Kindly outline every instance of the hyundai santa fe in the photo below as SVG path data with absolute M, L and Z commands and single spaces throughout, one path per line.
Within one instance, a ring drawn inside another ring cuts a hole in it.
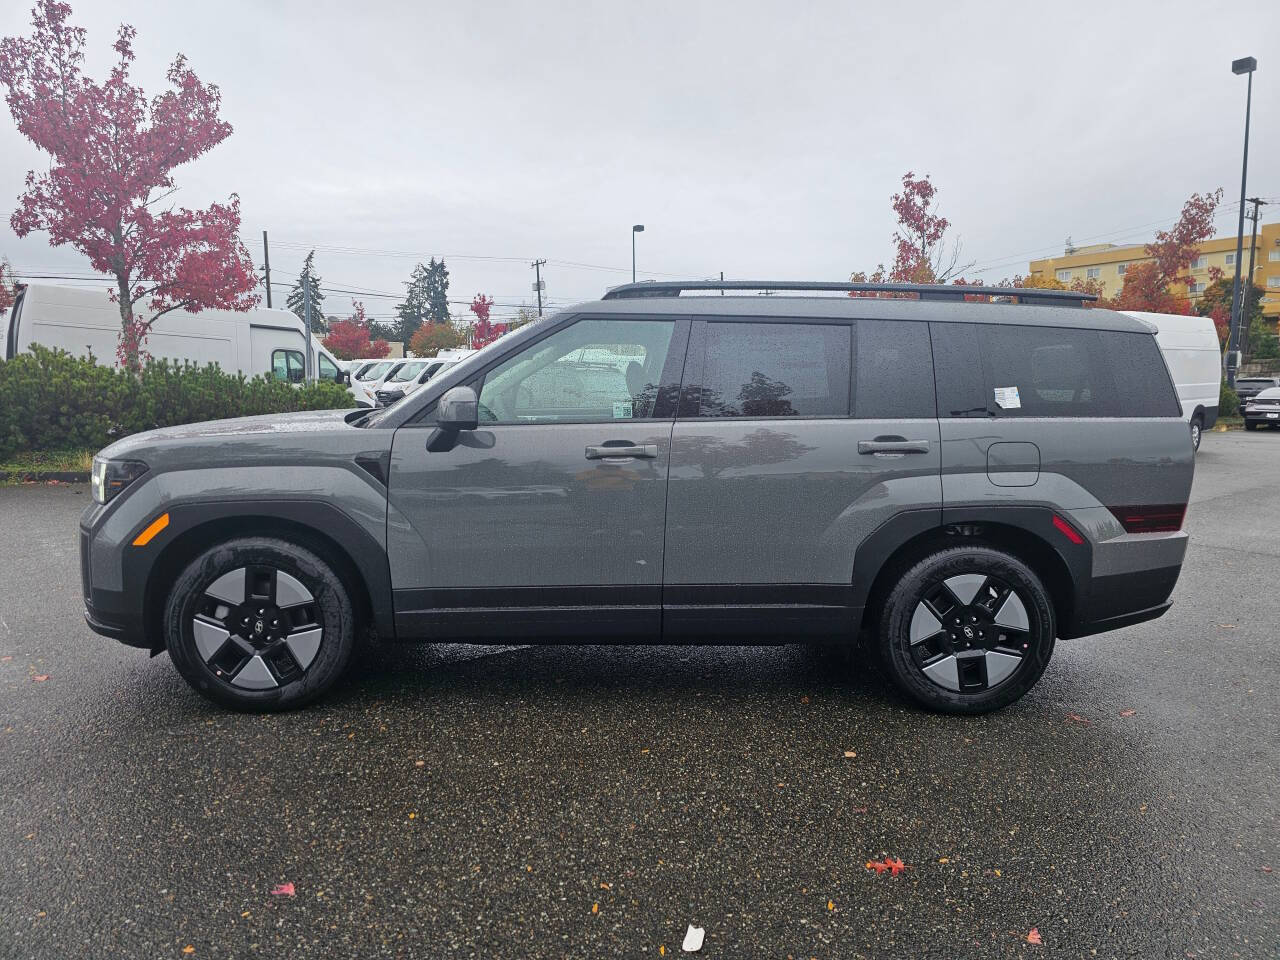
M 273 710 L 301 706 L 328 691 L 368 638 L 493 643 L 776 643 L 815 641 L 871 647 L 899 689 L 926 708 L 961 713 L 985 712 L 1018 700 L 1045 672 L 1056 642 L 1151 620 L 1167 611 L 1188 541 L 1181 527 L 1194 473 L 1192 443 L 1150 323 L 1087 305 L 1088 294 L 1025 289 L 997 303 L 984 288 L 744 282 L 631 284 L 506 335 L 384 410 L 312 412 L 195 424 L 130 436 L 101 451 L 93 465 L 93 502 L 81 518 L 80 545 L 86 621 L 95 632 L 156 653 L 163 651 L 199 693 L 234 709 Z

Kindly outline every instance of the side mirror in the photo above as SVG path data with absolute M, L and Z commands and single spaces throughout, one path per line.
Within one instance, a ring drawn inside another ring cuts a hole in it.
M 447 391 L 437 402 L 436 422 L 440 429 L 450 431 L 472 431 L 478 428 L 478 399 L 475 390 L 468 386 L 457 386 Z
M 346 385 L 350 385 L 351 381 L 351 376 L 349 372 L 342 370 L 340 370 L 337 375 L 336 379 L 339 384 Z

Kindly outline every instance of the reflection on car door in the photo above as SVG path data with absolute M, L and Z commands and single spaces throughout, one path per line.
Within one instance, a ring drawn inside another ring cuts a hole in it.
M 664 584 L 664 637 L 717 632 L 737 636 L 851 632 L 850 593 L 857 546 L 886 519 L 903 510 L 922 510 L 935 526 L 942 512 L 938 430 L 927 324 L 903 321 L 813 322 L 739 322 L 695 321 L 677 422 L 672 437 Z
M 559 327 L 486 369 L 474 384 L 481 400 L 479 429 L 461 433 L 451 450 L 427 452 L 430 423 L 396 431 L 391 464 L 388 535 L 398 632 L 408 635 L 504 639 L 511 636 L 598 636 L 602 639 L 657 639 L 660 628 L 660 595 L 670 438 L 689 327 L 687 320 L 584 318 Z

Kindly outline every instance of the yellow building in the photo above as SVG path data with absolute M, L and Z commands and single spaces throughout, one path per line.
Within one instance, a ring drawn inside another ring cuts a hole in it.
M 1029 275 L 1044 278 L 1054 278 L 1067 285 L 1076 279 L 1100 281 L 1104 296 L 1114 296 L 1120 291 L 1127 267 L 1149 260 L 1143 244 L 1123 245 L 1100 244 L 1070 249 L 1061 256 L 1032 261 L 1029 266 Z M 1263 289 L 1262 307 L 1264 316 L 1273 319 L 1280 318 L 1280 222 L 1259 225 L 1254 254 L 1254 284 Z M 1228 279 L 1234 277 L 1236 238 L 1233 234 L 1208 240 L 1200 245 L 1200 255 L 1187 274 L 1189 284 L 1185 291 L 1195 302 L 1210 282 L 1209 268 L 1217 266 Z M 1248 269 L 1250 250 L 1250 225 L 1247 220 L 1242 259 L 1242 276 Z

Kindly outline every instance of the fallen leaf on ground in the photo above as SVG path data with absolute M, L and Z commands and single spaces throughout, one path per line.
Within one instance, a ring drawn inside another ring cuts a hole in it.
M 5 656 L 0 658 L 0 662 L 9 662 L 14 658 L 11 656 Z
M 605 882 L 600 882 L 600 889 L 612 889 L 612 884 Z
M 415 767 L 421 767 L 425 765 L 425 761 L 423 760 L 419 760 L 415 761 Z
M 188 945 L 183 948 L 182 953 L 185 954 L 192 954 L 196 951 L 193 945 Z
M 831 900 L 829 900 L 827 905 L 828 911 L 833 911 L 835 908 L 834 902 Z
M 1076 713 L 1073 712 L 1066 715 L 1066 720 L 1076 722 L 1085 725 L 1090 725 L 1092 721 Z
M 593 906 L 591 911 L 593 915 L 598 914 L 599 910 L 599 906 L 598 902 L 594 902 Z
M 1026 937 L 1026 941 L 1031 944 L 1040 945 L 1042 944 L 1042 939 L 1037 927 L 1032 927 Z
M 50 679 L 51 675 L 45 674 L 35 675 L 31 678 L 32 682 L 44 682 Z
M 843 752 L 845 758 L 855 758 L 857 755 L 855 751 L 847 750 Z
M 1122 710 L 1118 713 L 1120 717 L 1132 717 L 1137 713 L 1136 709 L 1130 708 L 1128 709 Z
M 800 702 L 803 704 L 807 704 L 810 702 L 810 698 L 807 695 L 802 697 Z
M 665 946 L 660 944 L 659 951 L 660 956 L 665 956 Z
M 906 864 L 899 858 L 886 857 L 883 861 L 867 861 L 866 868 L 870 870 L 874 870 L 878 875 L 884 873 L 887 869 L 894 877 L 906 869 Z
M 273 895 L 280 896 L 287 896 L 291 897 L 295 896 L 295 886 L 293 882 L 286 883 L 278 884 L 269 892 Z
M 1273 872 L 1273 868 L 1270 866 L 1264 866 L 1261 868 L 1264 873 L 1270 874 Z

